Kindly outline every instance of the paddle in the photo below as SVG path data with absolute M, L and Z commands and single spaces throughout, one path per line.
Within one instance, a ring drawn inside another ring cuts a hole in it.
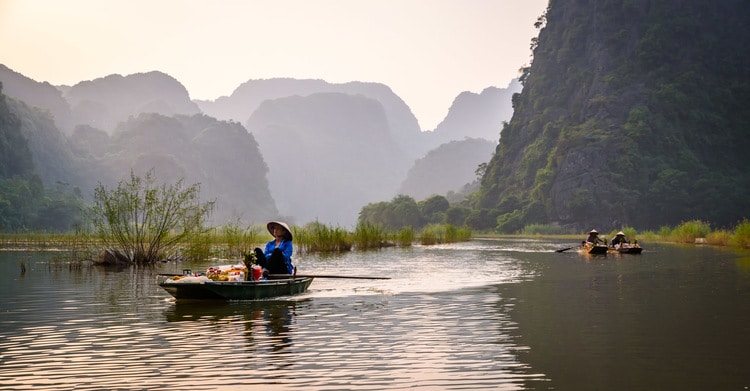
M 568 250 L 569 250 L 573 248 L 576 248 L 574 247 L 570 247 L 566 248 L 557 250 L 554 251 L 557 252 L 561 253 Z
M 380 277 L 358 276 L 353 276 L 331 275 L 308 275 L 298 274 L 294 275 L 288 274 L 270 274 L 268 277 L 272 279 L 275 278 L 279 279 L 280 278 L 306 277 L 319 278 L 329 278 L 352 279 L 364 279 L 383 280 L 387 280 L 392 278 L 388 277 Z
M 389 277 L 380 277 L 358 276 L 327 275 L 303 275 L 299 274 L 295 275 L 285 274 L 271 274 L 267 277 L 273 279 L 278 279 L 298 277 L 326 278 L 356 279 L 366 279 L 381 280 L 385 280 L 392 279 Z M 159 273 L 158 276 L 165 276 L 170 277 L 179 276 L 183 276 L 184 274 L 163 273 Z

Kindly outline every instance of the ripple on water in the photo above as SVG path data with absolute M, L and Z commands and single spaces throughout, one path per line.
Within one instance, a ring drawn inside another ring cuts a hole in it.
M 359 258 L 350 254 L 336 260 L 310 258 L 299 262 L 319 274 L 393 276 L 391 280 L 316 279 L 308 293 L 289 300 L 275 300 L 247 303 L 185 305 L 168 300 L 148 274 L 139 279 L 138 275 L 106 273 L 52 279 L 44 286 L 23 286 L 16 303 L 0 302 L 5 311 L 0 321 L 0 388 L 24 390 L 100 390 L 105 389 L 182 390 L 246 389 L 254 385 L 267 389 L 334 389 L 373 390 L 413 388 L 432 389 L 520 389 L 528 376 L 539 376 L 517 360 L 517 350 L 507 332 L 517 326 L 509 319 L 507 304 L 501 304 L 495 285 L 523 278 L 526 272 L 501 250 L 488 252 L 489 256 L 480 257 L 470 245 L 434 251 L 428 248 L 378 252 Z

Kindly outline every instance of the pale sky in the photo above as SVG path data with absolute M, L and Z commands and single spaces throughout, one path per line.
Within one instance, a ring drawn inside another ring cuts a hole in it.
M 530 41 L 539 32 L 533 25 L 546 8 L 548 0 L 0 0 L 0 63 L 34 80 L 69 85 L 113 74 L 127 75 L 140 72 L 159 71 L 169 74 L 184 85 L 193 99 L 213 100 L 232 93 L 236 87 L 249 80 L 282 77 L 320 79 L 333 83 L 356 81 L 381 83 L 390 87 L 412 110 L 423 130 L 431 130 L 444 118 L 455 97 L 463 91 L 479 92 L 490 86 L 505 88 L 518 74 L 518 69 L 531 63 Z

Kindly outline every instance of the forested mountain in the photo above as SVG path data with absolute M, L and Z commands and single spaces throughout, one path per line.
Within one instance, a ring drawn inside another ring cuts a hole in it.
M 238 87 L 231 97 L 223 97 L 211 102 L 191 102 L 185 88 L 174 78 L 158 71 L 124 76 L 112 75 L 67 86 L 53 86 L 35 81 L 1 66 L 0 80 L 14 86 L 11 105 L 27 139 L 25 156 L 30 163 L 30 175 L 36 173 L 44 185 L 77 190 L 87 200 L 98 183 L 112 186 L 129 175 L 132 168 L 138 175 L 154 167 L 159 181 L 174 181 L 183 177 L 187 183 L 200 183 L 204 198 L 218 200 L 212 223 L 222 224 L 229 218 L 240 217 L 244 221 L 258 221 L 277 214 L 276 204 L 290 222 L 303 224 L 312 220 L 341 225 L 353 224 L 361 207 L 369 202 L 393 198 L 411 166 L 439 144 L 475 135 L 497 141 L 497 131 L 510 106 L 509 89 L 487 88 L 480 94 L 466 92 L 457 97 L 445 120 L 435 132 L 422 132 L 408 106 L 384 84 L 355 82 L 334 84 L 319 80 L 274 79 L 249 81 Z M 436 167 L 446 167 L 440 179 L 418 193 L 462 191 L 461 186 L 474 180 L 477 161 L 490 158 L 470 148 L 453 148 L 427 158 Z M 248 127 L 254 127 L 255 140 L 235 119 L 245 117 Z M 195 113 L 201 108 L 223 121 Z M 283 139 L 272 129 L 284 128 Z M 275 200 L 270 197 L 272 184 Z
M 24 102 L 29 106 L 41 108 L 49 111 L 58 128 L 63 131 L 70 130 L 73 126 L 71 117 L 70 106 L 63 96 L 61 91 L 54 86 L 46 82 L 38 82 L 10 69 L 4 65 L 0 63 L 0 80 L 3 84 L 3 92 L 6 96 L 13 97 Z
M 609 230 L 625 225 L 643 228 L 657 228 L 699 218 L 720 226 L 729 226 L 750 215 L 750 177 L 746 169 L 750 164 L 750 137 L 750 52 L 745 48 L 750 39 L 750 10 L 745 0 L 619 1 L 579 0 L 551 0 L 545 17 L 539 19 L 540 31 L 531 66 L 522 74 L 523 92 L 513 97 L 515 112 L 509 124 L 502 129 L 499 145 L 482 181 L 477 207 L 486 213 L 484 225 L 508 232 L 522 228 L 525 224 L 554 222 L 582 230 L 594 228 Z
M 13 115 L 10 108 L 7 103 L 8 98 L 2 93 L 4 85 L 0 82 L 0 129 L 3 129 L 0 133 L 0 177 L 4 178 L 8 178 L 16 176 L 27 176 L 33 174 L 34 166 L 32 156 L 26 139 L 23 134 L 20 121 L 17 116 Z
M 2 92 L 3 86 L 0 82 L 0 230 L 38 229 L 51 230 L 68 230 L 80 223 L 80 212 L 83 202 L 79 188 L 71 186 L 65 181 L 76 173 L 72 157 L 62 136 L 55 128 L 50 113 L 29 107 L 25 103 L 5 96 Z M 46 178 L 46 185 L 40 177 Z
M 36 107 L 31 107 L 21 101 L 11 98 L 6 98 L 10 110 L 19 121 L 22 134 L 28 146 L 29 156 L 34 162 L 34 174 L 38 175 L 45 185 L 51 185 L 57 182 L 71 183 L 77 185 L 80 178 L 78 174 L 79 164 L 72 152 L 67 139 L 57 128 L 53 118 L 49 112 Z
M 213 222 L 221 224 L 227 221 L 237 219 L 247 222 L 260 222 L 277 216 L 278 212 L 269 191 L 266 175 L 268 170 L 254 138 L 241 124 L 217 120 L 201 114 L 190 116 L 178 115 L 170 117 L 153 113 L 133 117 L 118 126 L 111 137 L 105 133 L 88 127 L 78 127 L 72 138 L 74 150 L 90 160 L 81 170 L 83 177 L 111 186 L 129 175 L 131 169 L 139 176 L 153 169 L 156 177 L 161 181 L 172 183 L 183 178 L 186 184 L 200 183 L 202 199 L 218 201 L 212 218 Z M 93 188 L 97 183 L 88 183 L 88 187 Z
M 271 191 L 281 213 L 294 217 L 295 222 L 317 221 L 327 224 L 354 225 L 360 208 L 367 203 L 392 197 L 411 160 L 398 146 L 392 135 L 385 109 L 379 101 L 360 95 L 337 93 L 318 93 L 306 96 L 294 96 L 264 101 L 248 120 L 246 128 L 257 138 L 261 150 L 270 168 L 269 179 Z
M 427 153 L 425 157 L 417 160 L 407 174 L 406 178 L 399 187 L 398 193 L 410 196 L 417 200 L 423 200 L 432 195 L 444 195 L 452 191 L 456 191 L 476 180 L 476 171 L 479 165 L 488 162 L 494 152 L 496 143 L 477 138 L 467 139 L 459 141 L 450 141 Z

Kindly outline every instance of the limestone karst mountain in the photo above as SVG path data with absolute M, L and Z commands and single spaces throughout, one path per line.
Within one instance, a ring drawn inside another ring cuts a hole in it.
M 3 92 L 6 96 L 13 97 L 22 101 L 31 107 L 37 107 L 50 112 L 52 118 L 57 125 L 58 129 L 69 134 L 73 126 L 71 115 L 70 106 L 60 90 L 47 82 L 39 82 L 27 77 L 22 74 L 15 71 L 0 63 L 0 81 L 3 85 Z
M 269 165 L 269 182 L 272 194 L 282 215 L 294 216 L 295 221 L 302 223 L 311 221 L 348 226 L 355 224 L 358 212 L 364 204 L 392 197 L 411 160 L 398 146 L 393 138 L 384 108 L 378 101 L 364 96 L 339 93 L 318 93 L 307 96 L 294 96 L 264 101 L 248 121 L 246 127 L 257 139 L 264 157 Z
M 391 136 L 405 153 L 413 158 L 419 157 L 429 149 L 421 140 L 421 132 L 417 121 L 407 104 L 388 87 L 379 83 L 352 82 L 346 83 L 329 83 L 323 80 L 280 78 L 273 79 L 250 80 L 242 84 L 229 97 L 221 97 L 213 101 L 196 101 L 203 112 L 219 119 L 239 121 L 243 123 L 248 120 L 261 103 L 266 100 L 294 96 L 306 96 L 317 93 L 337 92 L 352 95 L 361 95 L 378 101 L 383 107 Z
M 589 0 L 553 1 L 539 22 L 540 32 L 535 44 L 533 63 L 523 73 L 524 90 L 513 99 L 515 111 L 509 124 L 502 131 L 497 152 L 487 167 L 476 208 L 486 211 L 488 225 L 505 232 L 514 232 L 531 223 L 556 223 L 582 231 L 594 227 L 604 230 L 630 226 L 653 229 L 699 218 L 727 228 L 750 215 L 750 177 L 746 172 L 750 142 L 747 133 L 750 118 L 750 52 L 739 47 L 738 43 L 750 42 L 750 14 L 746 0 L 710 2 L 701 0 L 604 2 Z
M 59 142 L 66 154 L 75 156 L 62 159 L 56 152 L 36 158 L 71 163 L 46 165 L 51 168 L 70 171 L 70 175 L 58 175 L 84 190 L 85 197 L 98 182 L 114 184 L 132 169 L 143 171 L 156 166 L 164 180 L 200 181 L 205 194 L 217 197 L 220 210 L 215 216 L 217 221 L 236 215 L 256 220 L 278 209 L 291 220 L 301 223 L 315 220 L 344 225 L 353 224 L 361 207 L 370 202 L 389 199 L 396 195 L 410 168 L 441 142 L 462 140 L 470 134 L 491 139 L 500 120 L 494 111 L 506 112 L 510 104 L 503 96 L 505 89 L 487 88 L 480 94 L 465 92 L 456 99 L 445 120 L 435 132 L 421 132 L 417 121 L 407 105 L 384 84 L 357 82 L 336 84 L 318 80 L 277 79 L 247 81 L 230 96 L 211 101 L 190 101 L 188 91 L 176 80 L 160 71 L 123 76 L 112 75 L 67 86 L 54 86 L 36 82 L 7 68 L 0 68 L 0 81 L 16 86 L 14 94 L 28 97 L 40 111 L 50 111 L 48 126 L 69 127 Z M 459 187 L 474 180 L 478 153 L 457 148 L 447 162 L 438 162 L 440 154 L 430 155 L 434 164 L 454 168 L 444 171 L 443 180 Z M 255 149 L 236 135 L 214 130 L 228 128 L 244 123 L 259 143 Z M 273 193 L 275 200 L 260 198 L 253 201 L 257 208 L 248 206 L 245 194 L 250 191 L 262 192 L 263 185 L 268 194 Z M 292 178 L 301 168 L 306 173 L 293 181 L 280 181 L 274 173 L 289 173 Z M 236 146 L 245 146 L 250 156 L 257 149 L 262 154 L 246 162 Z M 256 175 L 250 178 L 237 174 L 236 170 L 269 173 L 265 180 Z M 278 134 L 265 131 L 280 126 L 287 130 L 281 143 Z M 295 152 L 287 155 L 279 154 L 280 144 Z M 458 190 L 445 187 L 430 187 L 431 192 Z M 206 113 L 199 122 L 195 115 L 200 109 Z M 212 124 L 209 116 L 218 118 L 223 125 Z M 338 194 L 336 202 L 331 202 L 330 191 Z M 314 192 L 322 183 L 327 190 Z M 206 129 L 194 129 L 201 122 Z M 458 167 L 469 167 L 463 173 Z
M 201 114 L 190 116 L 177 115 L 169 117 L 153 113 L 140 115 L 120 124 L 112 136 L 96 130 L 82 128 L 77 129 L 73 148 L 82 155 L 89 156 L 91 162 L 82 168 L 85 178 L 99 178 L 103 184 L 113 186 L 120 179 L 129 175 L 131 169 L 139 176 L 152 169 L 157 178 L 168 183 L 173 183 L 182 178 L 186 184 L 200 183 L 202 199 L 218 201 L 211 221 L 220 224 L 229 221 L 260 222 L 278 215 L 277 209 L 268 189 L 267 168 L 254 137 L 240 124 L 222 121 Z
M 442 145 L 426 154 L 426 156 L 416 161 L 399 187 L 398 193 L 408 195 L 417 200 L 423 200 L 432 195 L 444 195 L 452 191 L 456 191 L 477 179 L 476 172 L 479 165 L 488 162 L 494 152 L 496 143 L 477 138 L 469 138 L 459 141 L 451 141 Z
M 512 95 L 521 91 L 521 86 L 519 80 L 515 79 L 506 88 L 488 87 L 478 94 L 466 91 L 461 93 L 457 96 L 449 109 L 445 118 L 432 132 L 425 132 L 426 139 L 431 149 L 439 145 L 455 140 L 461 140 L 465 138 L 481 138 L 495 143 L 499 140 L 503 122 L 509 121 L 513 113 L 512 102 Z
M 141 113 L 156 113 L 169 116 L 178 114 L 185 115 L 191 115 L 200 113 L 199 107 L 191 100 L 188 92 L 182 84 L 172 77 L 162 72 L 153 71 L 145 73 L 139 73 L 123 76 L 115 74 L 89 81 L 82 81 L 68 88 L 64 88 L 64 97 L 68 102 L 71 108 L 72 121 L 74 125 L 87 125 L 110 132 L 116 127 L 119 122 L 125 121 L 131 116 L 136 116 Z

